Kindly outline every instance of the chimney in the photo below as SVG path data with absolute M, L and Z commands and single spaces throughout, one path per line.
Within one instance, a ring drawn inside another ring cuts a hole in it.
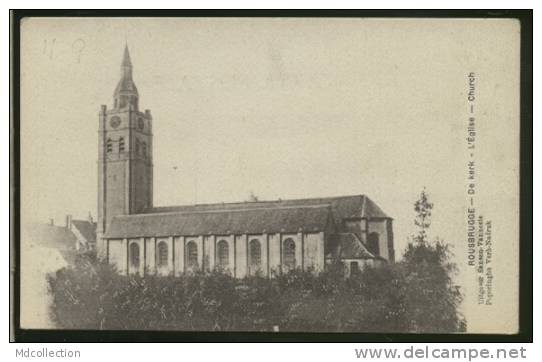
M 71 230 L 72 224 L 72 215 L 66 215 L 66 229 L 67 227 L 70 231 Z
M 50 225 L 53 226 L 54 226 L 54 219 L 52 218 L 50 218 Z
M 92 223 L 94 222 L 93 219 L 91 212 L 89 210 L 88 216 L 88 220 L 91 224 Z

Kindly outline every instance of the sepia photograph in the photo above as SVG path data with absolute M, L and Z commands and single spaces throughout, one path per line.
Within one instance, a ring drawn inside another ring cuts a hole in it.
M 283 17 L 62 17 L 24 17 L 20 24 L 20 206 L 18 323 L 21 330 L 319 333 L 466 334 L 517 334 L 520 330 L 520 119 L 521 23 L 512 18 Z

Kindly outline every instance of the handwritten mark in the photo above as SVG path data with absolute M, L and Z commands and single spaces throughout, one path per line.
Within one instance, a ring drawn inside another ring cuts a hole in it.
M 77 61 L 78 65 L 80 63 L 81 55 L 86 45 L 85 41 L 83 39 L 79 38 L 72 43 L 72 51 L 77 54 Z
M 43 54 L 48 55 L 50 60 L 51 59 L 53 58 L 54 51 L 54 47 L 56 42 L 56 38 L 53 38 L 49 47 L 49 40 L 45 39 L 44 42 Z

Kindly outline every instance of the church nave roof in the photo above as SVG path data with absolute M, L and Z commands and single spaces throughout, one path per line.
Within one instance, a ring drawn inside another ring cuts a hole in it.
M 299 231 L 310 232 L 326 231 L 334 226 L 329 204 L 319 205 L 274 207 L 260 208 L 243 208 L 232 210 L 209 210 L 186 212 L 171 212 L 115 216 L 104 237 L 111 238 L 125 238 L 171 236 L 225 235 L 234 234 L 255 234 L 284 232 L 285 233 L 295 233 Z

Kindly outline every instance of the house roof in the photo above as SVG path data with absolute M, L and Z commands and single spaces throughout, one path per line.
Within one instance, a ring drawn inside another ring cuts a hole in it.
M 245 205 L 245 208 L 231 209 L 191 211 L 178 211 L 118 216 L 114 217 L 104 237 L 109 238 L 150 237 L 178 235 L 190 236 L 212 234 L 237 234 L 291 232 L 306 231 L 315 232 L 324 231 L 333 226 L 329 204 L 316 204 L 318 205 L 247 208 L 252 205 Z
M 81 234 L 86 240 L 88 242 L 96 242 L 96 231 L 97 225 L 96 223 L 85 220 L 72 220 L 71 222 L 73 227 L 77 228 Z
M 370 218 L 389 218 L 370 198 L 365 195 L 354 195 L 352 196 L 329 197 L 319 198 L 297 199 L 283 200 L 238 202 L 234 203 L 225 203 L 203 204 L 176 206 L 156 207 L 146 210 L 145 213 L 169 212 L 193 212 L 217 210 L 232 210 L 249 208 L 253 209 L 260 208 L 267 208 L 293 206 L 307 206 L 327 204 L 331 206 L 335 221 L 338 226 L 343 219 L 357 217 L 372 219 Z
M 353 233 L 339 233 L 332 236 L 333 242 L 338 247 L 331 249 L 334 250 L 326 255 L 327 258 L 336 257 L 340 259 L 375 259 L 375 257 L 365 246 L 357 236 Z
M 40 247 L 52 248 L 59 251 L 62 256 L 68 261 L 74 261 L 76 253 L 75 249 L 76 237 L 70 230 L 65 227 L 45 224 L 30 224 L 28 225 L 24 225 L 22 229 L 22 242 L 31 247 L 34 245 Z

